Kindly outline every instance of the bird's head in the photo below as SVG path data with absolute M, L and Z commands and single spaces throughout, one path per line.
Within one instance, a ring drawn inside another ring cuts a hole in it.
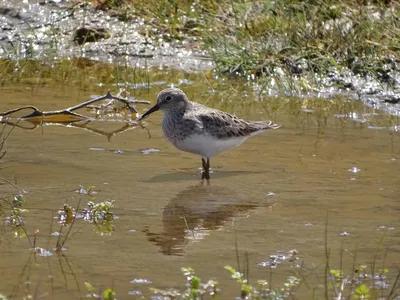
M 162 110 L 164 112 L 169 112 L 178 111 L 183 109 L 187 106 L 188 101 L 187 97 L 183 91 L 177 88 L 170 88 L 162 90 L 158 95 L 157 98 L 157 104 L 155 105 L 139 118 L 141 120 L 145 118 L 152 113 L 158 110 Z

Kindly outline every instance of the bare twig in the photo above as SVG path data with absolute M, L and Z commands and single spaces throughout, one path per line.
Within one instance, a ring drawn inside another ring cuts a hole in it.
M 0 176 L 0 180 L 1 180 L 7 183 L 17 189 L 22 193 L 26 193 L 28 192 L 23 189 L 14 184 L 8 180 L 4 178 L 1 178 Z
M 147 101 L 137 100 L 130 100 L 115 96 L 114 96 L 108 91 L 106 95 L 102 96 L 86 101 L 75 106 L 60 110 L 43 112 L 34 106 L 27 106 L 21 107 L 4 112 L 0 114 L 0 116 L 8 116 L 16 112 L 20 111 L 24 109 L 31 109 L 35 111 L 27 115 L 21 117 L 22 120 L 34 118 L 39 117 L 46 121 L 53 121 L 48 119 L 48 117 L 53 117 L 59 115 L 63 115 L 69 117 L 63 122 L 74 122 L 84 120 L 93 119 L 89 117 L 75 112 L 73 111 L 80 109 L 96 102 L 102 101 L 107 99 L 114 100 L 124 103 L 131 113 L 137 113 L 139 112 L 130 104 L 134 103 L 141 104 L 151 104 Z M 47 119 L 43 118 L 47 117 Z M 59 120 L 56 122 L 60 122 Z
M 0 153 L 0 160 L 5 156 L 6 152 L 6 150 L 3 151 L 4 146 L 5 148 L 5 143 L 7 139 L 15 127 L 17 126 L 18 122 L 18 120 L 7 133 L 3 137 L 5 129 L 5 124 L 3 127 L 0 134 L 0 152 L 2 151 L 4 152 Z

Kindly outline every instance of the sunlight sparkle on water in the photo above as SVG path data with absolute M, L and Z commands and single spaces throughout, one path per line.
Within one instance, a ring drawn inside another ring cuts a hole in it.
M 362 170 L 356 167 L 351 167 L 353 168 L 348 169 L 349 172 L 356 173 L 361 171 Z

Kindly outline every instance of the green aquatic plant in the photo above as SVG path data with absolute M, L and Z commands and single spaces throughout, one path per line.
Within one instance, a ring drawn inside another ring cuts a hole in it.
M 301 283 L 300 279 L 295 276 L 289 276 L 285 282 L 282 288 L 278 288 L 274 289 L 268 288 L 268 282 L 265 280 L 258 280 L 255 285 L 250 284 L 243 274 L 237 271 L 233 267 L 227 266 L 224 268 L 231 273 L 232 278 L 236 280 L 241 286 L 241 299 L 264 299 L 273 300 L 284 299 L 289 297 L 293 295 L 295 288 Z
M 367 299 L 371 296 L 369 294 L 370 290 L 365 284 L 361 284 L 356 288 L 354 298 L 357 299 Z
M 58 233 L 58 238 L 57 240 L 55 249 L 58 251 L 62 251 L 66 242 L 67 242 L 70 233 L 76 220 L 76 213 L 79 207 L 80 202 L 80 200 L 77 208 L 73 208 L 71 205 L 65 204 L 62 207 L 58 212 L 57 217 L 59 221 L 60 225 L 60 229 Z M 62 238 L 63 234 L 63 230 L 64 228 L 68 228 L 68 230 L 63 239 Z
M 200 277 L 196 276 L 195 271 L 191 268 L 181 268 L 182 273 L 186 278 L 187 283 L 187 287 L 184 291 L 180 291 L 172 288 L 168 289 L 164 289 L 150 288 L 151 293 L 160 294 L 164 296 L 170 297 L 173 299 L 192 300 L 203 299 L 207 293 L 212 299 L 218 299 L 219 293 L 219 286 L 218 282 L 214 280 L 210 280 L 204 283 L 201 281 Z
M 81 187 L 78 191 L 80 194 L 85 195 L 91 200 L 87 202 L 87 207 L 80 209 L 81 199 L 78 204 L 79 205 L 75 208 L 65 203 L 58 213 L 57 217 L 61 225 L 58 234 L 58 238 L 56 246 L 56 250 L 61 250 L 66 242 L 74 224 L 77 220 L 77 216 L 82 217 L 83 220 L 92 224 L 95 231 L 101 234 L 110 234 L 115 230 L 113 222 L 114 222 L 114 214 L 112 210 L 115 204 L 115 200 L 108 200 L 97 203 L 94 202 L 96 192 L 94 186 L 89 186 L 87 189 Z M 62 232 L 64 227 L 68 227 L 68 230 L 63 240 L 61 240 Z
M 352 298 L 359 299 L 384 299 L 393 300 L 400 295 L 400 269 L 396 272 L 390 273 L 389 269 L 384 267 L 387 254 L 387 248 L 381 258 L 379 254 L 383 248 L 385 239 L 389 230 L 384 231 L 378 242 L 374 257 L 370 266 L 366 264 L 359 264 L 357 257 L 357 246 L 354 252 L 347 251 L 353 260 L 351 271 L 346 271 L 343 263 L 344 259 L 343 255 L 345 251 L 342 240 L 339 257 L 340 263 L 340 268 L 331 268 L 332 262 L 332 253 L 328 241 L 329 212 L 328 211 L 326 216 L 325 233 L 325 288 L 324 292 L 325 298 L 344 299 L 348 299 Z M 383 267 L 377 271 L 376 267 L 381 259 Z M 383 228 L 389 229 L 384 226 Z
M 94 227 L 96 232 L 103 234 L 108 234 L 112 233 L 115 229 L 113 224 L 114 220 L 114 214 L 111 209 L 114 207 L 115 201 L 113 200 L 109 200 L 98 203 L 94 203 L 92 200 L 87 203 L 87 208 L 82 209 L 81 213 L 84 220 L 90 222 Z
M 333 294 L 336 300 L 344 298 L 349 299 L 352 297 L 356 299 L 379 299 L 379 297 L 384 297 L 381 299 L 395 299 L 399 294 L 399 290 L 400 286 L 398 282 L 398 279 L 400 275 L 400 270 L 394 282 L 393 281 L 393 276 L 389 276 L 389 269 L 380 269 L 378 273 L 368 272 L 368 265 L 361 265 L 354 269 L 353 274 L 346 274 L 343 270 L 335 269 L 331 269 L 329 279 L 330 284 L 328 288 L 329 294 Z
M 97 297 L 97 295 L 95 293 L 95 289 L 89 282 L 85 282 L 84 285 L 86 289 L 86 290 L 89 294 L 89 296 L 93 297 Z
M 59 231 L 54 234 L 58 236 L 55 247 L 56 251 L 61 251 L 70 236 L 70 234 L 78 216 L 90 223 L 94 226 L 96 232 L 103 234 L 105 233 L 110 234 L 115 230 L 113 222 L 114 222 L 114 214 L 112 210 L 115 204 L 115 200 L 109 200 L 97 203 L 93 202 L 95 192 L 93 187 L 88 187 L 85 193 L 91 199 L 87 203 L 87 208 L 80 209 L 81 198 L 76 208 L 69 204 L 63 204 L 57 213 L 57 219 L 60 226 Z M 17 194 L 10 200 L 3 198 L 4 203 L 8 204 L 10 208 L 10 213 L 6 216 L 6 220 L 5 224 L 9 226 L 13 231 L 16 237 L 20 237 L 27 238 L 32 249 L 35 253 L 44 249 L 36 247 L 39 231 L 35 230 L 32 241 L 25 226 L 23 214 L 28 212 L 28 210 L 24 208 L 25 204 L 25 198 L 23 194 Z M 65 234 L 62 233 L 67 230 Z
M 116 294 L 113 289 L 107 288 L 109 289 L 106 289 L 103 293 L 103 299 L 106 300 L 112 300 L 116 299 Z
M 74 222 L 76 213 L 76 209 L 74 209 L 71 205 L 65 204 L 64 204 L 57 214 L 57 218 L 62 226 L 66 226 L 70 225 Z
M 233 279 L 235 279 L 241 286 L 241 295 L 242 299 L 244 299 L 253 294 L 254 293 L 254 289 L 253 286 L 248 283 L 248 281 L 243 274 L 237 271 L 233 268 L 229 266 L 226 266 L 225 269 L 229 271 L 231 274 Z
M 84 285 L 88 293 L 86 296 L 87 299 L 94 299 L 111 300 L 115 300 L 116 298 L 116 294 L 114 290 L 110 288 L 105 289 L 102 293 L 96 294 L 96 290 L 89 282 L 85 282 Z M 100 294 L 103 296 L 101 298 Z
M 110 210 L 114 207 L 115 201 L 113 200 L 108 200 L 98 203 L 94 203 L 93 201 L 89 201 L 87 204 L 88 208 L 86 208 L 82 209 L 82 214 L 84 215 L 84 219 L 92 222 L 97 223 L 100 221 L 107 221 L 112 222 L 114 219 L 114 215 L 112 211 Z
M 23 213 L 29 212 L 28 211 L 28 210 L 24 208 L 25 203 L 25 199 L 23 194 L 18 194 L 13 197 L 11 201 L 7 200 L 6 200 L 10 206 L 11 210 L 11 212 L 9 216 L 9 224 L 16 237 L 22 237 L 27 238 L 31 246 L 33 247 L 33 244 L 29 236 L 24 222 Z

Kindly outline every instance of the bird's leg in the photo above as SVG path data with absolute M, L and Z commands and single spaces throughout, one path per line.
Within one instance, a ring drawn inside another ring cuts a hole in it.
M 202 160 L 202 166 L 204 172 L 206 168 L 206 161 L 203 157 Z
M 202 179 L 204 179 L 209 180 L 210 178 L 209 171 L 210 163 L 209 158 L 207 158 L 207 162 L 203 157 L 202 160 L 202 168 L 203 166 Z

